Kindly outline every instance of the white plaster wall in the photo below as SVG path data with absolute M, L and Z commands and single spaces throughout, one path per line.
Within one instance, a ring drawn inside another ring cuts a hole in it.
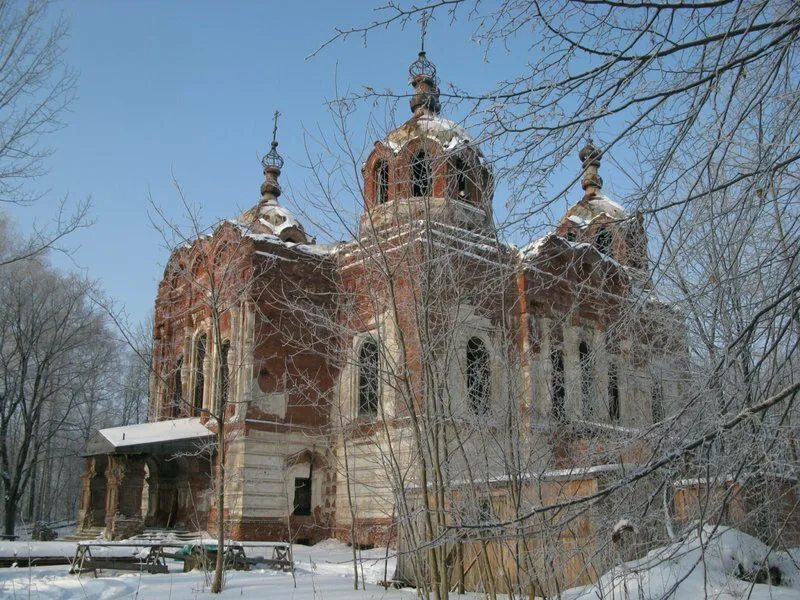
M 326 438 L 315 440 L 307 434 L 302 432 L 281 433 L 257 431 L 251 431 L 241 441 L 243 451 L 241 459 L 237 464 L 238 477 L 241 482 L 241 494 L 240 501 L 243 516 L 250 518 L 285 518 L 293 510 L 294 490 L 294 477 L 307 477 L 309 469 L 308 463 L 286 467 L 286 458 L 307 449 L 325 455 L 326 451 Z M 312 473 L 312 508 L 323 505 L 323 495 L 325 482 L 324 471 L 317 466 Z

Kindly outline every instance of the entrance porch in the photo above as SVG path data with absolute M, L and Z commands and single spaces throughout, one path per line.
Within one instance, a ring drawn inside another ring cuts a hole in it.
M 211 490 L 214 435 L 196 417 L 99 430 L 88 441 L 78 509 L 77 532 L 103 527 L 106 539 L 123 539 L 139 533 L 145 528 L 178 528 L 202 530 L 207 528 L 212 496 Z

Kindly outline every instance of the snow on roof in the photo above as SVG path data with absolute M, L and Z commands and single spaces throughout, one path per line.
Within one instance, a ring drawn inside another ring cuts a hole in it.
M 464 128 L 451 120 L 432 114 L 424 113 L 413 117 L 398 128 L 388 134 L 385 140 L 386 144 L 396 153 L 410 140 L 425 137 L 438 143 L 446 150 L 452 150 L 459 146 L 472 143 L 472 138 Z
M 311 245 L 307 244 L 298 244 L 292 247 L 296 249 L 311 255 L 323 256 L 336 254 L 343 245 L 340 243 L 333 243 L 329 244 L 315 244 Z
M 173 442 L 194 442 L 212 436 L 213 432 L 200 422 L 200 417 L 191 417 L 109 428 L 97 430 L 92 436 L 87 444 L 86 455 L 101 454 L 122 450 L 129 450 L 140 446 Z
M 521 252 L 524 258 L 529 258 L 538 255 L 542 247 L 549 238 L 555 234 L 549 233 L 544 236 L 535 240 L 521 249 Z
M 623 219 L 629 216 L 626 210 L 621 205 L 605 195 L 598 194 L 588 202 L 596 209 L 606 213 L 612 218 Z

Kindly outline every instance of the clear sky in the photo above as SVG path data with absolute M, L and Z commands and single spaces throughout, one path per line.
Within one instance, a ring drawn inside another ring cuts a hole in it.
M 168 250 L 151 222 L 149 197 L 177 222 L 186 221 L 171 182 L 173 172 L 191 202 L 201 205 L 205 221 L 234 216 L 257 202 L 262 175 L 259 158 L 269 147 L 273 110 L 280 109 L 279 148 L 287 163 L 281 180 L 285 188 L 300 187 L 307 176 L 303 131 L 332 131 L 324 101 L 335 97 L 335 72 L 340 86 L 357 91 L 363 86 L 406 92 L 408 66 L 420 47 L 418 26 L 372 33 L 367 46 L 357 37 L 330 46 L 313 59 L 306 59 L 338 27 L 360 24 L 375 19 L 371 2 L 343 1 L 220 2 L 86 1 L 56 4 L 72 25 L 65 61 L 79 72 L 78 97 L 65 118 L 66 127 L 46 140 L 55 152 L 49 162 L 50 172 L 35 184 L 49 193 L 35 208 L 11 212 L 23 230 L 34 218 L 43 219 L 64 194 L 76 201 L 91 196 L 94 225 L 73 235 L 66 244 L 75 250 L 70 261 L 55 256 L 58 265 L 83 271 L 138 320 L 150 312 Z M 443 16 L 430 24 L 425 48 L 439 70 L 443 86 L 450 82 L 471 90 L 485 89 L 509 68 L 523 66 L 528 57 L 500 51 L 484 62 L 482 49 L 471 42 L 468 26 L 452 26 Z M 409 113 L 404 99 L 397 112 L 403 120 Z M 459 115 L 445 109 L 445 115 L 458 120 Z M 503 199 L 495 198 L 496 210 Z

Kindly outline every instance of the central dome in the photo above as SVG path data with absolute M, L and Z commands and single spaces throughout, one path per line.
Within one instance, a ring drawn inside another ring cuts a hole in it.
M 435 66 L 421 53 L 409 70 L 414 93 L 410 101 L 411 117 L 375 144 L 363 167 L 365 212 L 361 222 L 361 232 L 370 232 L 426 219 L 470 230 L 492 232 L 491 203 L 493 186 L 491 174 L 475 141 L 462 126 L 440 115 L 441 107 Z

